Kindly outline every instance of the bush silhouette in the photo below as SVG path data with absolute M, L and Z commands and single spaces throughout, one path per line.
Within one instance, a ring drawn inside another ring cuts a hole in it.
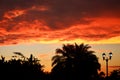
M 109 78 L 111 79 L 109 80 L 120 80 L 120 69 L 116 69 L 115 71 L 114 69 L 111 73 Z

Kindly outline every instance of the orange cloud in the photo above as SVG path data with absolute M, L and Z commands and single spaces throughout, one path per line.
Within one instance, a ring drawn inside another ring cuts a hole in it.
M 24 10 L 16 10 L 12 11 L 8 11 L 7 13 L 5 13 L 3 17 L 9 19 L 10 19 L 20 16 L 24 14 Z
M 9 1 L 5 0 L 1 0 L 0 3 L 0 9 L 1 7 L 0 14 L 0 45 L 16 44 L 20 43 L 33 42 L 51 42 L 49 41 L 55 42 L 74 41 L 78 40 L 89 41 L 99 41 L 107 39 L 109 39 L 120 36 L 120 15 L 119 17 L 120 11 L 120 4 L 119 6 L 120 0 L 107 0 L 103 1 L 99 0 L 95 1 L 81 0 L 76 1 L 74 0 L 54 0 L 50 1 L 44 0 L 31 0 L 27 1 L 21 0 Z

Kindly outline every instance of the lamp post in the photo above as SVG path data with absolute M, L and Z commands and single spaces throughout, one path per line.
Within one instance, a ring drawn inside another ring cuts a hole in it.
M 105 59 L 106 63 L 106 77 L 108 77 L 108 61 L 111 60 L 112 56 L 112 51 L 111 53 L 110 51 L 109 56 L 108 58 L 104 52 L 102 55 L 104 61 Z

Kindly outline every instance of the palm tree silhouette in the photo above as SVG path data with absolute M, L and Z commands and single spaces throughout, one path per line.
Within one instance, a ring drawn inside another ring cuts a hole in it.
M 73 80 L 78 79 L 91 80 L 95 80 L 96 77 L 97 79 L 98 74 L 98 70 L 100 70 L 100 65 L 98 61 L 98 59 L 94 54 L 93 55 L 94 51 L 88 49 L 92 47 L 88 45 L 89 44 L 85 45 L 83 43 L 79 45 L 75 43 L 76 44 L 71 44 L 63 45 L 62 49 L 58 48 L 57 50 L 56 48 L 56 54 L 57 55 L 53 56 L 52 61 L 52 65 L 53 67 L 51 72 L 53 76 L 54 74 L 55 78 L 54 76 L 55 80 L 57 78 L 65 80 Z

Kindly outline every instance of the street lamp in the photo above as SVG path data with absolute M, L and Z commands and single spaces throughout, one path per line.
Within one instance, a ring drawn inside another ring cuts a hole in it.
M 112 56 L 112 52 L 109 53 L 109 59 L 104 52 L 102 55 L 104 61 L 105 59 L 106 63 L 106 77 L 108 77 L 108 61 L 111 60 Z

